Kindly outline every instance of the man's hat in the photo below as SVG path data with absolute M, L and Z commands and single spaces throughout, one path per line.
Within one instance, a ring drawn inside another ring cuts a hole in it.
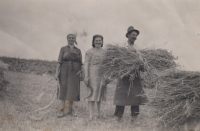
M 139 31 L 133 28 L 135 27 L 131 26 L 127 29 L 126 37 L 128 38 L 128 34 L 132 32 L 133 31 L 134 31 L 138 34 L 136 35 L 139 35 Z

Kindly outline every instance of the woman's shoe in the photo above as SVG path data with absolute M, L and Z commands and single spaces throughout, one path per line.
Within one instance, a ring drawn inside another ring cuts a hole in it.
M 63 111 L 59 111 L 57 114 L 57 118 L 63 118 L 65 115 Z
M 65 116 L 63 107 L 62 109 L 60 109 L 56 112 L 57 118 L 63 118 Z
M 67 113 L 67 115 L 68 115 L 72 116 L 77 117 L 77 115 L 73 109 L 71 108 L 70 107 Z

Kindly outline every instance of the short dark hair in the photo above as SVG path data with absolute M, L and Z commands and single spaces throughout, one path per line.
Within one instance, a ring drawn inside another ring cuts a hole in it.
M 93 49 L 95 47 L 94 40 L 95 42 L 95 38 L 100 37 L 102 39 L 102 43 L 103 41 L 103 36 L 101 35 L 94 35 L 93 38 L 92 43 Z M 101 48 L 102 46 L 103 48 L 103 43 L 102 44 Z

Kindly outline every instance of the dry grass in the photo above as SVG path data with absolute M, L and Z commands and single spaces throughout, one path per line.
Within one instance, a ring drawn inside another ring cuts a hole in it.
M 43 96 L 39 102 L 36 101 L 37 96 L 40 94 L 46 81 L 47 81 L 52 77 L 48 76 L 41 76 L 37 75 L 27 74 L 12 72 L 7 72 L 5 77 L 11 81 L 7 88 L 8 92 L 7 96 L 4 99 L 0 101 L 0 123 L 1 125 L 0 130 L 9 131 L 63 131 L 63 130 L 68 131 L 121 131 L 119 130 L 127 131 L 131 130 L 138 131 L 146 131 L 152 128 L 150 121 L 148 117 L 147 108 L 144 106 L 141 107 L 141 113 L 136 122 L 133 124 L 130 123 L 130 107 L 126 108 L 124 116 L 124 122 L 118 123 L 111 118 L 114 112 L 115 106 L 113 105 L 114 89 L 116 89 L 111 87 L 115 85 L 109 85 L 107 97 L 107 101 L 102 103 L 102 113 L 106 115 L 109 119 L 97 119 L 91 122 L 88 122 L 88 115 L 87 102 L 82 99 L 80 102 L 76 102 L 74 106 L 75 110 L 79 117 L 73 117 L 67 116 L 61 119 L 57 118 L 56 117 L 57 104 L 55 101 L 52 106 L 44 110 L 37 113 L 29 114 L 32 112 L 46 105 L 51 102 L 52 98 L 53 92 L 56 86 L 56 82 L 54 81 L 50 82 Z M 81 84 L 81 98 L 84 98 L 86 95 L 86 88 L 82 82 Z M 30 116 L 33 116 L 37 118 L 42 118 L 37 120 L 30 119 Z
M 126 107 L 124 117 L 124 122 L 118 123 L 111 118 L 114 112 L 115 107 L 113 104 L 114 90 L 116 89 L 111 84 L 108 86 L 107 101 L 102 103 L 102 113 L 109 117 L 106 119 L 97 119 L 91 122 L 88 121 L 88 115 L 87 102 L 82 99 L 86 96 L 86 88 L 82 82 L 81 85 L 81 98 L 82 98 L 80 102 L 75 103 L 74 108 L 79 117 L 73 117 L 67 116 L 61 119 L 57 118 L 56 119 L 57 102 L 55 101 L 52 106 L 44 110 L 37 113 L 29 114 L 32 112 L 40 108 L 45 106 L 51 102 L 53 93 L 56 86 L 56 82 L 54 81 L 50 82 L 47 89 L 46 89 L 41 101 L 37 102 L 37 97 L 41 92 L 45 83 L 52 77 L 50 76 L 41 76 L 37 75 L 27 74 L 12 72 L 6 72 L 5 77 L 11 82 L 7 88 L 8 92 L 6 97 L 2 100 L 0 100 L 0 130 L 3 131 L 161 131 L 154 127 L 153 118 L 149 118 L 151 109 L 147 105 L 141 106 L 141 112 L 134 124 L 129 123 L 131 119 L 130 114 L 130 107 Z M 33 116 L 41 119 L 30 119 L 30 116 Z M 185 131 L 187 129 L 182 127 L 180 131 Z M 150 89 L 145 89 L 146 93 L 152 90 Z M 162 131 L 166 131 L 163 128 Z M 189 126 L 186 127 L 189 129 Z

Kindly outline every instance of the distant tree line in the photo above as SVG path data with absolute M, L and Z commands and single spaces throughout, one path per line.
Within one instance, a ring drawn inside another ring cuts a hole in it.
M 56 65 L 56 61 L 51 61 L 35 59 L 23 59 L 19 58 L 5 57 L 0 57 L 0 60 L 9 65 L 8 68 L 8 70 L 16 72 L 28 73 L 42 75 L 46 74 L 53 75 L 55 74 Z

